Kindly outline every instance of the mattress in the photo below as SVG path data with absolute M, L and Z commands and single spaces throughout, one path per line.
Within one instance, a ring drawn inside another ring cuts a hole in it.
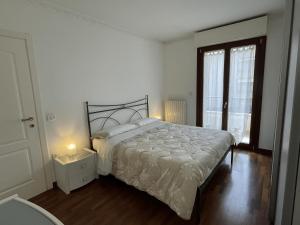
M 93 148 L 97 150 L 99 158 L 98 167 L 98 173 L 103 175 L 110 174 L 130 185 L 134 186 L 138 189 L 146 192 L 165 203 L 181 217 L 184 219 L 190 219 L 197 191 L 197 187 L 204 183 L 206 179 L 227 151 L 230 146 L 234 143 L 234 138 L 229 132 L 175 124 L 163 122 L 157 122 L 113 137 L 109 139 L 93 139 Z

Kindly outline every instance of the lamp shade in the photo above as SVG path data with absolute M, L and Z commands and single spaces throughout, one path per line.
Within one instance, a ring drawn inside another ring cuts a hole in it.
M 76 144 L 72 144 L 74 143 L 67 145 L 67 155 L 71 157 L 75 155 L 76 155 L 77 151 Z

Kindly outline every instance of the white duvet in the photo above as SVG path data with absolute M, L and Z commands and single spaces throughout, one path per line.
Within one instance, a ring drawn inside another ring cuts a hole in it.
M 135 187 L 140 190 L 145 191 L 168 205 L 172 209 L 183 219 L 190 219 L 196 195 L 197 187 L 203 183 L 231 145 L 234 143 L 234 138 L 229 132 L 161 122 L 156 122 L 151 124 L 113 137 L 109 139 L 93 139 L 93 148 L 97 151 L 99 156 L 98 167 L 98 173 L 102 175 L 112 174 L 119 179 Z

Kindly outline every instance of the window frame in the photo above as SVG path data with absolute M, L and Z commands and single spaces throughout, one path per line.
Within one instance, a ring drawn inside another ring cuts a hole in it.
M 203 126 L 203 102 L 204 66 L 204 56 L 205 52 L 213 51 L 221 49 L 225 51 L 224 66 L 223 93 L 222 130 L 227 130 L 228 124 L 228 107 L 224 107 L 228 101 L 229 96 L 230 62 L 230 49 L 247 45 L 256 45 L 256 47 L 254 77 L 253 89 L 252 108 L 251 121 L 250 140 L 250 144 L 240 143 L 238 147 L 246 149 L 258 149 L 260 130 L 261 112 L 263 85 L 265 58 L 267 36 L 261 36 L 253 38 L 230 42 L 213 45 L 202 47 L 197 48 L 197 87 L 196 110 L 196 126 Z

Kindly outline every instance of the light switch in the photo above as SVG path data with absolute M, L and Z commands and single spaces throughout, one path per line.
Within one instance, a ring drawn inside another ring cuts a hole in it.
M 46 116 L 46 120 L 49 122 L 55 121 L 56 119 L 56 115 L 53 113 L 47 113 Z

